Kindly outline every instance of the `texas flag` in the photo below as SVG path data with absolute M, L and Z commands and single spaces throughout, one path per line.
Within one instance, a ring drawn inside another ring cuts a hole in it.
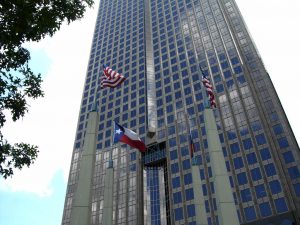
M 135 132 L 120 125 L 114 121 L 115 124 L 114 129 L 114 143 L 121 142 L 125 143 L 131 146 L 132 147 L 137 148 L 139 151 L 144 152 L 146 151 L 146 147 L 145 145 Z

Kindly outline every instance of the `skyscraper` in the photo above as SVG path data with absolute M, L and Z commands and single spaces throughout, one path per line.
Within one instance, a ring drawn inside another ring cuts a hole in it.
M 268 74 L 246 28 L 241 15 L 234 0 L 120 0 L 116 1 L 102 0 L 100 3 L 80 111 L 67 191 L 62 225 L 69 224 L 74 192 L 77 187 L 79 166 L 89 113 L 96 97 L 98 102 L 99 120 L 97 136 L 97 149 L 95 157 L 95 170 L 92 189 L 91 216 L 91 224 L 101 224 L 103 215 L 104 181 L 111 143 L 113 120 L 137 132 L 145 141 L 148 146 L 148 152 L 145 156 L 125 145 L 114 145 L 113 150 L 114 167 L 113 216 L 114 224 L 196 224 L 194 193 L 189 146 L 189 129 L 195 146 L 195 155 L 198 160 L 208 224 L 218 224 L 218 212 L 212 168 L 208 151 L 207 135 L 203 117 L 205 92 L 201 82 L 201 68 L 214 85 L 217 107 L 214 112 L 232 191 L 239 219 L 241 224 L 267 224 L 282 225 L 295 223 L 299 225 L 300 203 L 300 161 L 299 148 Z M 102 63 L 107 63 L 112 68 L 120 72 L 127 78 L 122 87 L 114 89 L 98 89 L 98 77 L 102 72 Z

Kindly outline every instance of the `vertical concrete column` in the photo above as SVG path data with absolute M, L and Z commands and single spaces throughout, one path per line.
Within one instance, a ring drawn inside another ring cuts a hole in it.
M 192 160 L 192 174 L 193 182 L 194 198 L 194 202 L 196 214 L 196 220 L 197 225 L 208 225 L 207 217 L 206 215 L 205 202 L 202 188 L 202 184 L 200 176 L 199 168 L 199 164 L 198 166 L 195 156 Z
M 216 197 L 219 220 L 219 225 L 239 225 L 239 222 L 232 192 L 226 167 L 225 160 L 220 142 L 216 124 L 212 109 L 206 108 L 204 112 L 205 126 L 207 134 L 208 147 L 210 159 L 213 175 L 213 180 L 215 188 Z
M 146 0 L 144 1 L 145 5 L 145 28 L 146 50 L 146 65 L 147 87 L 147 91 L 148 123 L 148 135 L 149 137 L 153 137 L 155 135 L 157 126 L 157 117 L 156 112 L 157 114 L 156 95 L 155 79 L 154 64 L 153 57 L 152 30 L 151 22 L 150 9 L 150 1 Z
M 92 185 L 94 172 L 95 162 L 96 145 L 98 122 L 98 112 L 95 110 L 89 113 L 89 117 L 85 136 L 81 160 L 80 161 L 79 175 L 78 176 L 77 187 L 74 193 L 73 202 L 70 221 L 70 225 L 91 225 L 91 209 L 92 189 Z
M 102 224 L 105 225 L 112 225 L 113 223 L 113 192 L 114 174 L 113 161 L 111 160 L 105 174 L 104 193 L 103 213 L 103 217 Z

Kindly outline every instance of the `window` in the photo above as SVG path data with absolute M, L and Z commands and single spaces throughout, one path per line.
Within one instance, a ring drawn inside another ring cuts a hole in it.
M 188 217 L 192 217 L 195 216 L 195 206 L 193 203 L 192 205 L 188 205 L 187 207 L 187 211 Z
M 280 147 L 281 148 L 285 148 L 289 146 L 289 144 L 286 138 L 287 137 L 283 137 L 283 138 L 278 139 L 278 143 Z
M 174 204 L 177 204 L 182 202 L 182 197 L 181 192 L 177 192 L 173 194 L 173 200 Z
M 278 213 L 283 213 L 287 211 L 288 211 L 288 207 L 287 206 L 284 198 L 278 198 L 280 199 L 276 199 L 274 200 L 275 204 L 276 210 Z
M 296 161 L 295 160 L 291 151 L 288 151 L 284 153 L 283 152 L 283 156 L 286 164 L 289 163 Z
M 240 149 L 238 143 L 232 143 L 234 144 L 230 144 L 231 153 L 234 154 L 240 152 Z
M 185 190 L 186 199 L 187 201 L 190 200 L 194 199 L 194 193 L 192 188 L 188 189 Z
M 295 183 L 297 184 L 293 184 L 294 189 L 297 196 L 300 197 L 300 183 Z
M 262 160 L 266 160 L 271 158 L 271 155 L 268 148 L 263 148 L 265 149 L 261 149 L 260 152 L 260 153 Z
M 175 221 L 182 220 L 183 218 L 183 211 L 182 207 L 178 208 L 174 210 Z
M 272 194 L 276 194 L 281 192 L 282 191 L 281 186 L 278 180 L 273 180 L 275 181 L 270 181 L 269 184 Z
M 171 165 L 171 171 L 174 175 L 174 173 L 178 173 L 179 172 L 179 168 L 178 163 L 174 163 L 172 164 Z
M 251 207 L 244 208 L 245 216 L 246 216 L 246 220 L 249 221 L 256 219 L 256 213 L 254 207 L 255 206 L 249 206 Z
M 257 158 L 255 153 L 253 152 L 254 153 L 247 154 L 246 158 L 247 157 L 248 164 L 250 164 L 251 165 L 256 163 L 257 162 Z
M 173 160 L 174 160 L 178 158 L 177 150 L 172 150 L 174 151 L 170 151 L 170 159 Z
M 262 217 L 266 217 L 272 215 L 271 208 L 270 209 L 270 204 L 267 202 L 259 204 L 259 206 L 261 214 Z
M 273 130 L 276 135 L 281 135 L 279 134 L 283 133 L 283 129 L 281 125 L 282 124 L 278 124 L 273 126 Z
M 266 140 L 264 134 L 258 134 L 260 135 L 256 135 L 255 138 L 258 145 L 261 145 L 266 143 Z
M 264 166 L 265 168 L 266 174 L 268 177 L 276 175 L 276 171 L 275 167 L 273 163 L 269 163 L 271 164 L 268 164 Z
M 191 173 L 187 173 L 189 174 L 185 174 L 184 177 L 184 181 L 185 185 L 191 184 L 192 182 L 192 177 Z
M 288 172 L 291 178 L 291 179 L 295 179 L 300 177 L 300 174 L 298 169 L 297 166 L 293 166 L 293 167 L 288 168 Z
M 251 172 L 251 176 L 253 181 L 256 181 L 262 179 L 262 176 L 259 168 L 254 168 L 256 169 L 252 169 Z
M 266 192 L 265 189 L 264 184 L 260 184 L 262 185 L 255 186 L 256 197 L 259 198 L 265 197 L 266 196 Z
M 243 140 L 243 145 L 245 150 L 248 150 L 252 148 L 253 146 L 252 142 L 250 138 Z
M 243 185 L 247 183 L 248 182 L 247 177 L 245 172 L 237 174 L 237 177 L 239 185 Z
M 242 190 L 241 191 L 241 197 L 243 202 L 253 201 L 252 200 L 252 198 L 251 193 L 249 188 L 246 189 Z
M 234 158 L 233 162 L 234 160 L 234 165 L 235 169 L 239 169 L 243 167 L 244 167 L 244 163 L 243 162 L 242 157 L 236 157 L 238 158 Z
M 173 188 L 177 188 L 180 187 L 180 177 L 176 177 L 172 179 L 172 186 Z
M 190 159 L 186 159 L 188 160 L 184 160 L 182 163 L 183 169 L 185 170 L 190 169 L 191 165 L 190 167 Z

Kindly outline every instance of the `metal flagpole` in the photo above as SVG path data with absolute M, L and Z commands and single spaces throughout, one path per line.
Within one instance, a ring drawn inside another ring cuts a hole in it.
M 197 158 L 194 153 L 189 155 L 191 156 L 192 173 L 194 196 L 194 203 L 195 207 L 196 221 L 197 225 L 208 225 L 207 217 L 206 215 L 205 202 L 202 188 L 202 184 L 200 176 L 199 165 Z M 187 116 L 187 127 L 189 138 L 192 139 L 190 127 L 190 121 L 188 115 Z M 190 151 L 194 151 L 194 147 L 193 149 L 190 149 Z M 188 147 L 192 148 L 192 145 Z M 188 140 L 191 141 L 193 140 Z
M 102 224 L 105 225 L 112 225 L 113 223 L 113 190 L 114 176 L 113 159 L 114 139 L 115 126 L 115 122 L 114 121 L 113 131 L 114 131 L 112 136 L 111 149 L 109 152 L 109 159 L 108 166 L 106 170 L 105 180 L 104 187 L 104 196 L 103 211 L 103 215 Z

